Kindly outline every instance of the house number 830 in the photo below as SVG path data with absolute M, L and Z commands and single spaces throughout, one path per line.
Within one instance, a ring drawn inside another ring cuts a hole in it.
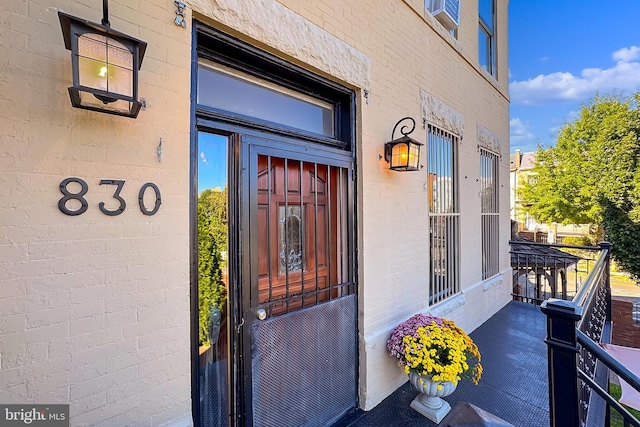
M 67 215 L 74 216 L 84 213 L 88 207 L 88 203 L 84 196 L 89 191 L 87 182 L 77 177 L 69 177 L 60 182 L 60 190 L 63 196 L 58 202 L 58 206 L 61 212 Z M 147 181 L 140 189 L 138 196 L 139 207 L 141 212 L 146 215 L 154 215 L 158 210 L 161 204 L 161 196 L 159 188 L 153 183 Z M 119 195 L 126 182 L 123 180 L 112 180 L 104 179 L 99 181 L 99 185 L 112 185 L 116 186 L 112 197 L 119 202 L 119 206 L 115 209 L 109 209 L 105 207 L 105 202 L 100 202 L 98 206 L 102 213 L 109 216 L 113 216 L 120 215 L 126 209 L 126 201 Z M 155 203 L 152 209 L 148 209 L 144 201 L 145 192 L 150 188 L 155 192 Z M 74 210 L 70 209 L 66 204 L 71 200 L 77 200 L 81 206 Z M 76 192 L 69 191 L 69 183 L 75 183 L 80 185 L 80 190 Z

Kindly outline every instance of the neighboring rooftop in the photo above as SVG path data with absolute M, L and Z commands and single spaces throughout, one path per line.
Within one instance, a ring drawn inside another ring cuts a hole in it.
M 521 170 L 531 170 L 534 165 L 536 157 L 536 152 L 522 153 L 517 149 L 516 152 L 510 155 L 510 171 Z

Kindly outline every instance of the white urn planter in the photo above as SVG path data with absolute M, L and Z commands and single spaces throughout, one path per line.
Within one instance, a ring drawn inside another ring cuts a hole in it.
M 443 382 L 441 381 L 434 382 L 430 381 L 429 377 L 417 374 L 413 372 L 409 374 L 409 380 L 414 387 L 420 394 L 411 402 L 410 407 L 431 420 L 436 423 L 440 423 L 451 409 L 451 406 L 441 398 L 451 394 L 457 387 L 455 383 L 448 381 Z M 439 390 L 438 386 L 441 386 Z

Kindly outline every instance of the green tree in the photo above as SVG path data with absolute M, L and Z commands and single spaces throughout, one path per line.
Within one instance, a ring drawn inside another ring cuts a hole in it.
M 225 310 L 227 294 L 226 287 L 223 281 L 222 273 L 226 266 L 227 234 L 227 187 L 222 191 L 218 189 L 207 189 L 200 194 L 198 200 L 198 286 L 199 322 L 199 337 L 200 345 L 211 345 L 209 334 L 210 324 L 210 316 L 212 309 L 219 309 L 221 313 Z
M 544 222 L 572 223 L 579 224 L 591 223 L 599 225 L 603 234 L 599 235 L 614 244 L 613 255 L 620 266 L 636 278 L 640 278 L 640 113 L 638 107 L 640 93 L 628 97 L 614 96 L 597 96 L 588 103 L 582 106 L 579 117 L 574 121 L 563 126 L 559 133 L 556 146 L 546 149 L 538 148 L 536 163 L 533 170 L 537 177 L 534 181 L 523 186 L 521 196 L 526 202 L 526 210 L 535 218 Z

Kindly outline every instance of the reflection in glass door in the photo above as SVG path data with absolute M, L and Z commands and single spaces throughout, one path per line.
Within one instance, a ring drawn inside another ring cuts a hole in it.
M 197 282 L 198 298 L 198 335 L 199 357 L 198 371 L 200 410 L 200 424 L 204 426 L 226 426 L 230 425 L 229 414 L 229 378 L 230 366 L 228 306 L 228 223 L 227 219 L 228 207 L 228 168 L 227 161 L 228 137 L 199 132 L 197 144 L 198 150 L 197 182 L 198 186 L 197 218 L 198 276 Z

